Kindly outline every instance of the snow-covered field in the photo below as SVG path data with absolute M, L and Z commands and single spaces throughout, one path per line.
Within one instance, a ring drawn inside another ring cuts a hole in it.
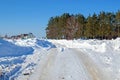
M 120 80 L 120 38 L 118 38 L 114 40 L 80 40 L 82 39 L 76 40 L 42 40 L 36 39 L 18 40 L 4 40 L 0 39 L 0 80 Z

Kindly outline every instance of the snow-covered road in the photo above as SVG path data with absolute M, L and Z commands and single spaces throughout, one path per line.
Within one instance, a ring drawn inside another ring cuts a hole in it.
M 109 75 L 106 75 L 104 71 L 104 74 L 102 71 L 87 54 L 83 53 L 80 51 L 76 49 L 66 48 L 52 48 L 49 52 L 47 56 L 41 60 L 39 64 L 41 65 L 38 65 L 35 72 L 37 74 L 33 74 L 30 78 L 30 80 L 111 80 Z
M 120 38 L 113 40 L 42 40 L 36 39 L 20 40 L 16 40 L 16 41 L 12 40 L 6 41 L 8 40 L 0 40 L 0 66 L 0 72 L 2 73 L 0 77 L 0 80 L 49 80 L 120 80 Z
M 89 77 L 89 80 L 111 80 L 110 75 L 110 74 L 104 71 L 103 70 L 103 69 L 96 64 L 87 54 L 82 52 L 78 50 L 74 50 L 76 49 L 72 50 L 75 52 L 72 52 L 76 54 L 76 55 L 81 61 L 83 65 L 81 65 L 85 67 L 84 70 L 86 70 L 89 75 L 90 75 L 91 79 Z

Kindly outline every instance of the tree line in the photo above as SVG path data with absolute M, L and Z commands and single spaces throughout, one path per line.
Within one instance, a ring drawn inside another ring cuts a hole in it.
M 118 37 L 120 37 L 120 10 L 119 10 L 115 13 L 109 12 L 105 12 L 103 11 L 98 14 L 94 13 L 93 15 L 90 15 L 86 17 L 85 16 L 81 14 L 77 14 L 73 15 L 74 14 L 65 13 L 60 16 L 51 17 L 48 22 L 48 25 L 46 29 L 46 34 L 47 38 L 52 39 L 76 39 L 80 38 L 89 39 L 110 39 Z

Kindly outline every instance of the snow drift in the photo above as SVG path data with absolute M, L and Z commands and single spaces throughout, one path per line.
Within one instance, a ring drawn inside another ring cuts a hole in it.
M 21 46 L 34 47 L 45 48 L 49 49 L 50 48 L 55 48 L 56 46 L 50 42 L 46 40 L 39 39 L 33 38 L 35 39 L 30 39 L 20 40 L 22 39 L 14 40 L 8 40 L 11 42 L 16 45 Z
M 13 57 L 25 55 L 32 54 L 33 52 L 34 51 L 32 47 L 24 47 L 18 46 L 14 44 L 4 40 L 0 39 L 0 57 Z

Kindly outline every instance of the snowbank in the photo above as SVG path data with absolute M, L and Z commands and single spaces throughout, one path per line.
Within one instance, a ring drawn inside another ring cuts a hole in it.
M 37 39 L 36 42 L 37 45 L 40 46 L 44 48 L 54 48 L 57 47 L 50 42 L 46 40 L 41 40 Z
M 105 52 L 113 50 L 116 51 L 120 51 L 120 38 L 118 38 L 114 40 L 80 40 L 82 39 L 76 40 L 48 40 L 54 44 L 56 44 L 57 48 L 58 47 L 57 44 L 61 45 L 61 46 L 69 48 L 78 48 L 82 49 L 91 50 L 97 52 L 105 53 Z
M 25 55 L 32 54 L 34 50 L 32 49 L 34 48 L 28 47 L 24 47 L 18 46 L 14 44 L 4 40 L 0 39 L 0 57 L 12 57 Z
M 42 56 L 46 54 L 48 50 L 48 49 L 55 48 L 55 44 L 54 46 L 51 42 L 49 42 L 46 40 L 41 40 L 37 39 L 33 38 L 35 39 L 27 39 L 21 40 L 23 39 L 14 40 L 10 39 L 8 40 L 4 40 L 0 39 L 0 68 L 1 66 L 0 71 L 0 80 L 12 80 L 16 78 L 18 79 L 21 76 L 26 77 L 23 75 L 28 74 L 29 74 L 34 71 L 34 68 L 40 60 Z M 26 80 L 28 79 L 23 78 Z
M 34 38 L 33 39 L 29 39 L 21 40 L 23 39 L 13 40 L 8 40 L 11 42 L 16 45 L 21 46 L 34 47 L 38 47 L 41 48 L 39 47 L 44 48 L 55 48 L 55 45 L 50 42 L 46 40 L 44 40 L 40 39 L 42 40 Z

